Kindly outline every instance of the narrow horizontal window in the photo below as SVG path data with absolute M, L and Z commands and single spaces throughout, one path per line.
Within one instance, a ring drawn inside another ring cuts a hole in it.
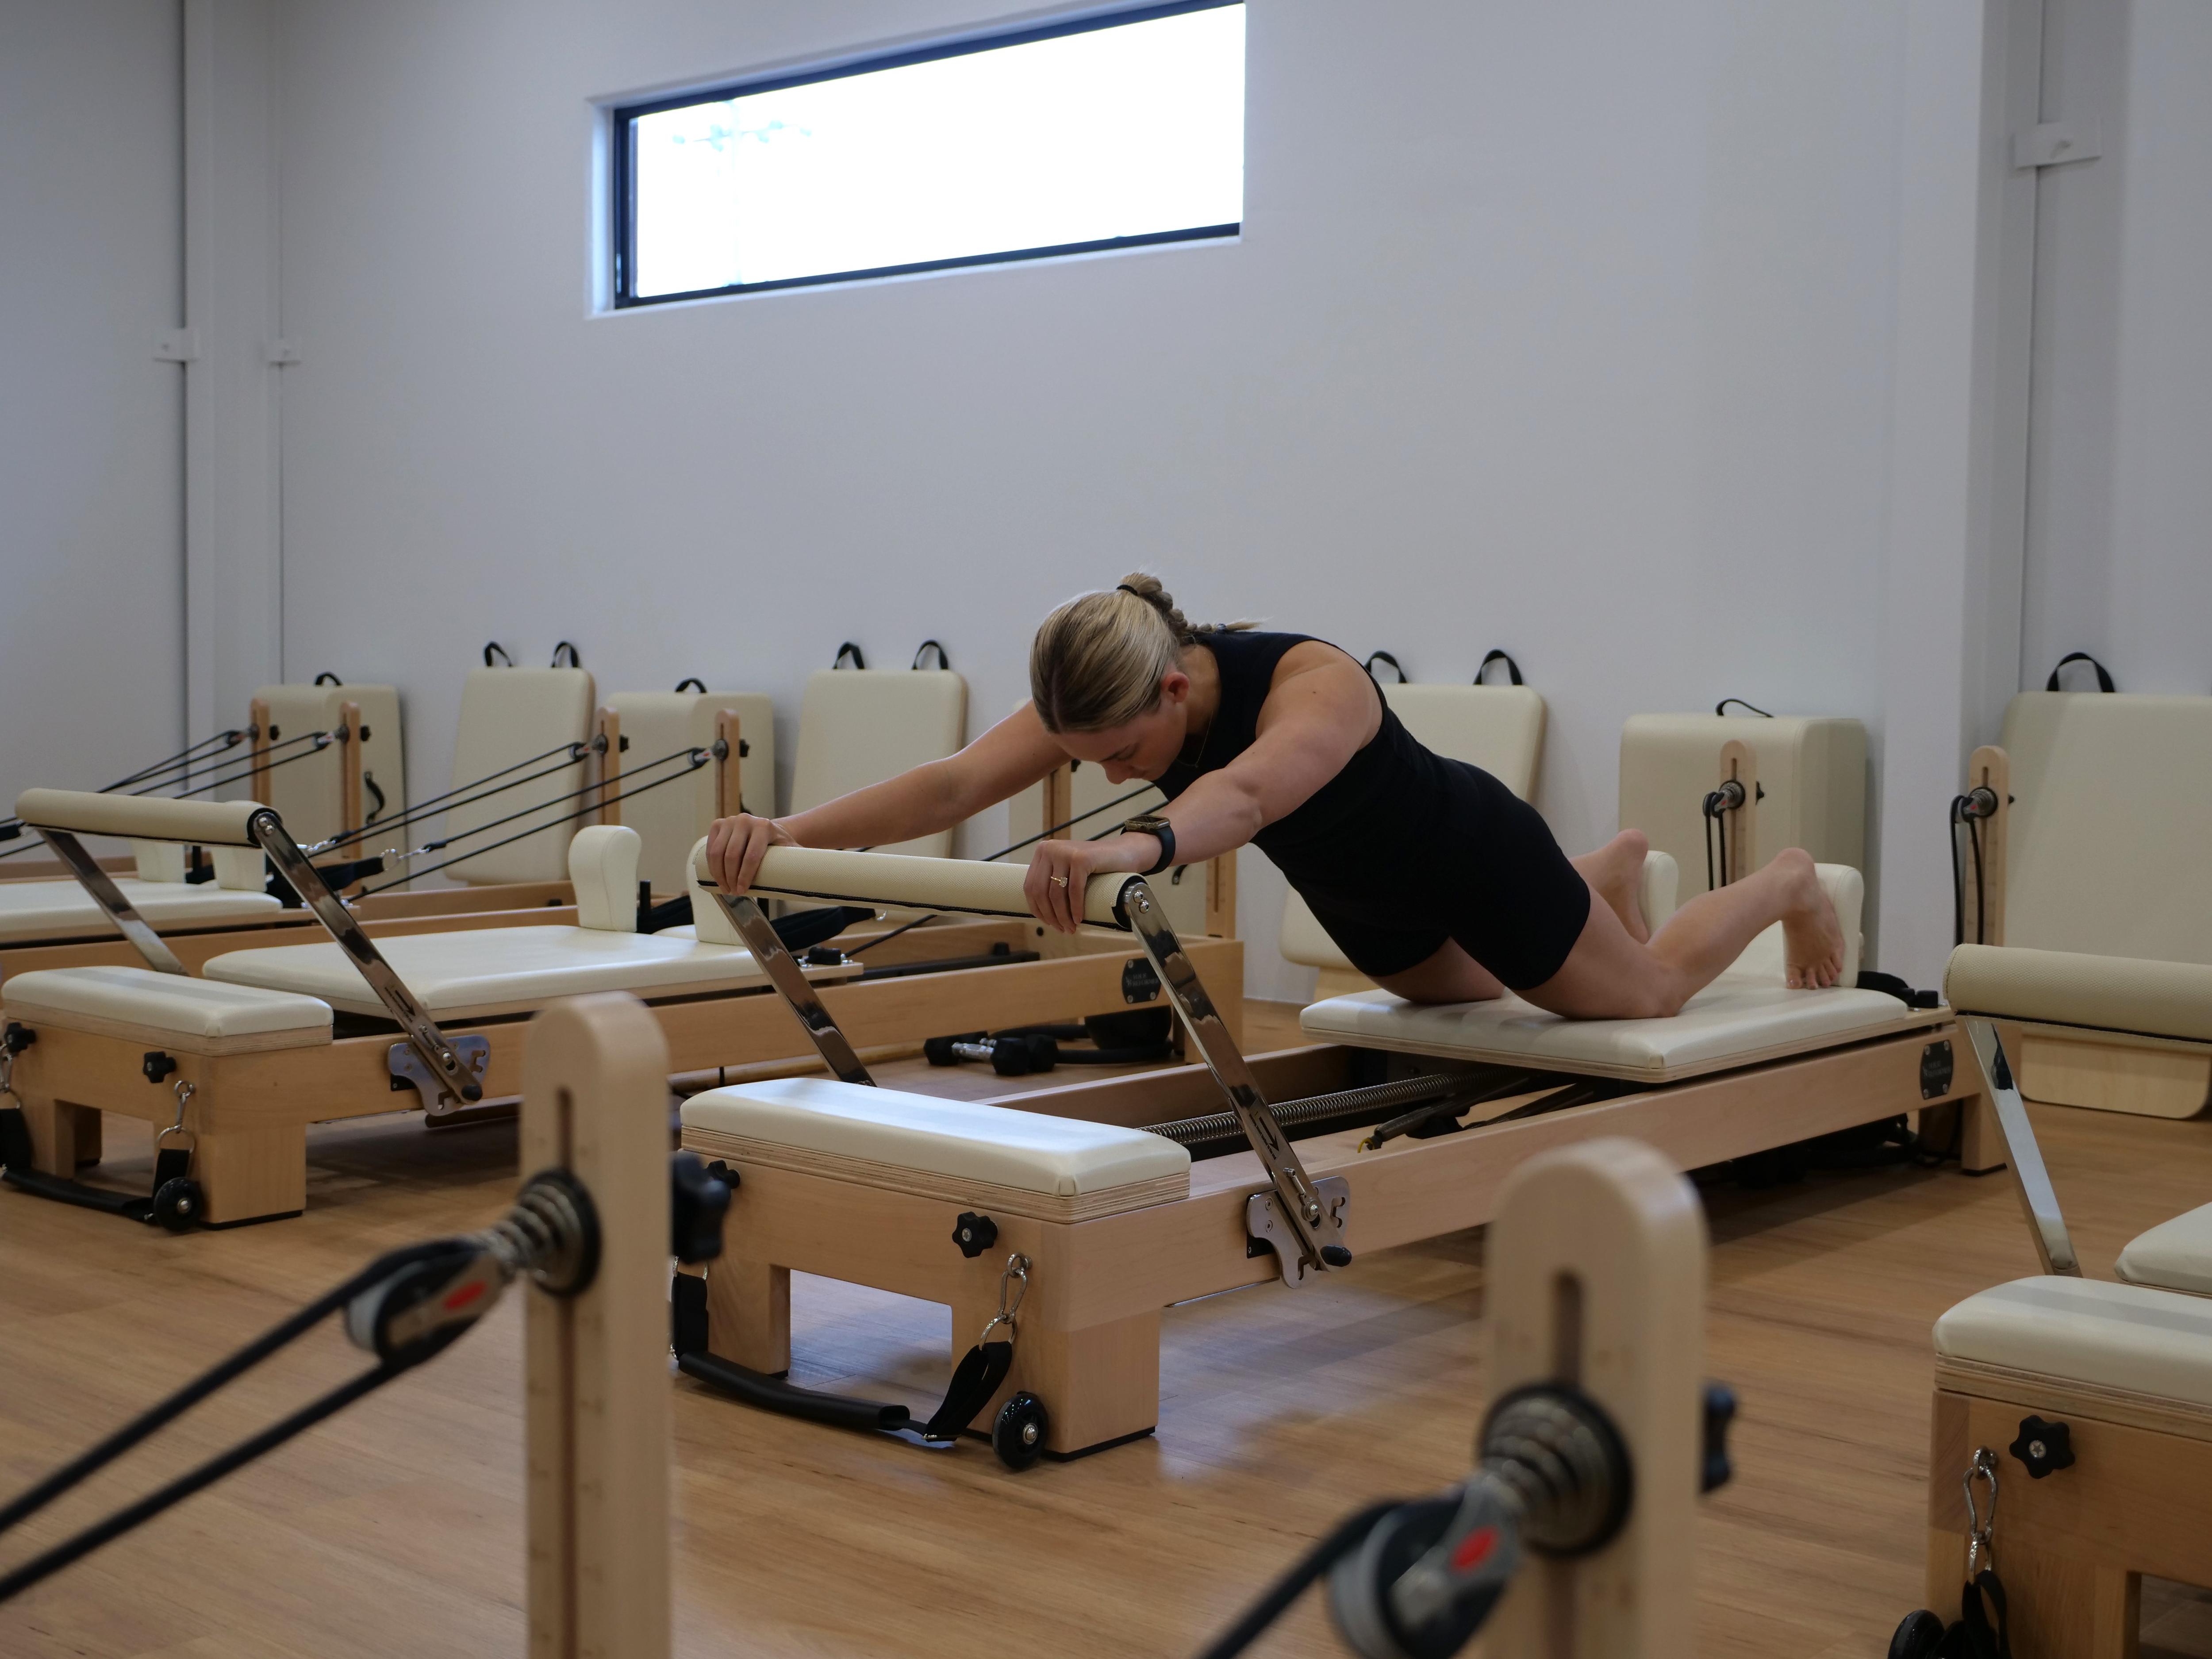
M 1232 234 L 1240 228 L 1243 199 L 1244 4 L 1203 0 L 899 54 L 817 73 L 734 86 L 614 112 L 615 301 L 621 306 Z

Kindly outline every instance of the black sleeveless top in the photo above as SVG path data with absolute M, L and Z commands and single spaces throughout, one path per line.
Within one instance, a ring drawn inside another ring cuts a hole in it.
M 1253 841 L 1282 871 L 1291 884 L 1316 908 L 1357 915 L 1400 908 L 1413 901 L 1436 898 L 1439 861 L 1482 805 L 1476 769 L 1435 756 L 1409 733 L 1377 690 L 1382 716 L 1376 733 L 1330 780 L 1292 812 L 1261 830 Z M 1312 635 L 1240 630 L 1202 635 L 1199 642 L 1212 653 L 1219 671 L 1220 702 L 1194 760 L 1177 759 L 1158 781 L 1170 799 L 1246 751 L 1255 740 L 1257 720 L 1280 658 Z

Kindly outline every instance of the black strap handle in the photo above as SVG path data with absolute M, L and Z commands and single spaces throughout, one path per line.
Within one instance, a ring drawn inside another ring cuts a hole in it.
M 1715 716 L 1723 716 L 1731 704 L 1743 708 L 1755 715 L 1765 718 L 1774 718 L 1771 712 L 1751 704 L 1746 700 L 1736 697 L 1725 697 L 1715 705 Z
M 332 672 L 325 671 L 315 677 L 312 684 L 318 686 L 326 684 L 334 686 L 343 686 L 343 683 L 338 676 Z
M 1493 663 L 1503 662 L 1508 670 L 1510 685 L 1520 686 L 1524 684 L 1522 674 L 1514 659 L 1502 648 L 1493 648 L 1486 654 L 1478 668 L 1473 682 L 1479 685 L 1484 683 L 1484 675 Z
M 550 665 L 556 668 L 563 667 L 562 653 L 567 653 L 568 660 L 565 666 L 581 668 L 580 655 L 576 647 L 570 641 L 562 641 L 556 644 Z
M 693 690 L 702 695 L 706 693 L 708 689 L 703 681 L 696 677 L 688 677 L 678 683 L 674 690 L 678 695 L 689 689 Z
M 866 670 L 866 665 L 865 658 L 860 647 L 850 641 L 842 643 L 832 663 L 833 670 L 845 667 L 846 659 L 849 655 L 854 669 Z
M 490 641 L 484 646 L 483 654 L 483 665 L 494 666 L 493 653 L 496 651 L 505 665 L 514 665 L 514 659 L 505 647 L 495 641 Z
M 1379 650 L 1371 653 L 1363 666 L 1371 678 L 1376 678 L 1375 667 L 1378 662 L 1387 664 L 1397 675 L 1397 684 L 1407 684 L 1408 678 L 1398 659 L 1390 652 Z
M 2113 678 L 2103 665 L 2087 652 L 2068 653 L 2054 667 L 2046 682 L 2045 691 L 2055 692 L 2061 690 L 2060 676 L 2063 667 L 2076 661 L 2087 663 L 2094 669 L 2100 693 L 2116 693 L 2117 688 Z
M 924 658 L 933 650 L 936 652 L 940 670 L 950 671 L 949 657 L 940 642 L 933 639 L 924 641 L 917 650 L 910 665 L 912 669 L 918 670 L 921 668 Z

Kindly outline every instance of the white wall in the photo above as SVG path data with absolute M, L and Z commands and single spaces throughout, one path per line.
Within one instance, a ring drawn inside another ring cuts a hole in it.
M 2061 654 L 2087 649 L 2112 669 L 2124 690 L 2203 693 L 2212 688 L 2212 9 L 2195 0 L 2048 0 L 2044 119 L 2099 125 L 2103 153 L 2098 159 L 2045 170 L 2041 180 L 2032 472 L 2023 677 L 2036 687 Z
M 95 787 L 181 747 L 183 743 L 182 369 L 155 359 L 156 339 L 181 323 L 180 24 L 176 0 L 0 0 L 0 801 L 31 785 Z
M 977 722 L 1018 701 L 1028 629 L 1056 599 L 1151 563 L 1195 615 L 1249 614 L 1402 657 L 1418 678 L 1465 678 L 1492 644 L 1510 647 L 1553 708 L 1540 802 L 1571 851 L 1613 830 L 1618 727 L 1626 714 L 1746 696 L 1770 708 L 1881 717 L 1880 572 L 1886 528 L 1904 4 L 1846 0 L 1777 9 L 1701 0 L 1590 7 L 1255 0 L 1250 20 L 1247 225 L 1243 241 L 605 316 L 590 314 L 592 99 L 818 57 L 988 20 L 983 5 L 933 0 L 738 8 L 710 3 L 380 5 L 299 0 L 286 20 L 283 141 L 284 317 L 305 360 L 286 374 L 283 411 L 287 659 L 404 686 L 417 789 L 444 774 L 461 672 L 491 635 L 533 660 L 569 636 L 607 687 L 668 685 L 687 672 L 792 697 L 847 636 L 890 663 L 934 635 L 972 680 Z M 1248 868 L 1247 934 L 1271 942 L 1279 898 Z M 1291 971 L 1255 948 L 1255 989 L 1294 991 Z

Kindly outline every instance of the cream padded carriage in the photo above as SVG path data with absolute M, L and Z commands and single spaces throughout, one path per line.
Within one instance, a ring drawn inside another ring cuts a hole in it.
M 967 690 L 964 679 L 952 670 L 832 670 L 812 672 L 805 689 L 790 811 L 800 812 L 927 762 L 949 757 L 961 747 L 964 733 Z M 950 855 L 953 832 L 946 831 L 878 849 L 939 856 Z
M 1790 989 L 1785 986 L 1782 929 L 1778 922 L 1753 941 L 1732 965 L 1670 1018 L 1577 1021 L 1547 1012 L 1510 994 L 1489 1002 L 1421 1006 L 1377 989 L 1322 1000 L 1303 1011 L 1300 1026 L 1309 1036 L 1358 1047 L 1630 1080 L 1657 1085 L 1829 1048 L 1895 1029 L 1903 1011 L 1896 997 L 1853 988 L 1859 960 L 1864 885 L 1859 872 L 1844 866 L 1820 866 L 1820 878 L 1835 908 L 1847 945 L 1842 981 L 1830 989 Z
M 183 846 L 134 840 L 137 875 L 116 878 L 116 885 L 141 918 L 157 931 L 167 932 L 267 921 L 283 908 L 264 890 L 261 857 L 250 848 L 212 848 L 216 880 L 204 884 L 187 884 Z M 99 903 L 74 879 L 0 883 L 0 943 L 58 942 L 76 935 L 112 939 L 115 928 Z
M 1543 743 L 1547 708 L 1540 695 L 1526 686 L 1436 684 L 1402 683 L 1381 684 L 1382 696 L 1414 738 L 1439 756 L 1471 763 L 1492 775 L 1523 801 L 1533 798 Z M 1304 900 L 1294 890 L 1287 895 L 1279 939 L 1280 952 L 1289 961 L 1321 969 L 1323 994 L 1369 984 L 1320 925 Z

